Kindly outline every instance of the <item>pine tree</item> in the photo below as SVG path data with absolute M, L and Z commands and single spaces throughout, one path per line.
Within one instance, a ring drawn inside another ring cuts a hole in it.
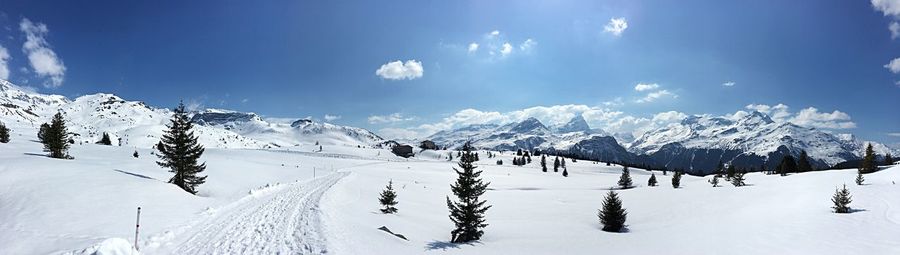
M 875 161 L 875 155 L 872 144 L 871 143 L 866 146 L 865 155 L 863 159 L 862 166 L 862 172 L 865 173 L 871 173 L 876 171 L 877 169 L 877 165 Z
M 673 188 L 677 188 L 676 189 L 680 187 L 680 181 L 682 174 L 682 172 L 675 172 L 671 180 Z
M 7 143 L 11 140 L 10 139 L 9 135 L 10 129 L 5 126 L 6 125 L 1 122 L 0 123 L 0 143 Z
M 568 176 L 568 173 L 566 168 L 565 167 L 562 173 L 563 176 L 566 177 Z
M 100 141 L 97 142 L 97 144 L 106 145 L 111 145 L 111 140 L 108 134 L 109 133 L 104 132 Z
M 560 165 L 559 157 L 556 157 L 554 161 L 554 172 L 558 172 L 558 169 Z
M 728 168 L 727 166 L 726 176 L 725 176 L 727 181 L 730 181 L 732 177 L 734 177 L 737 171 L 736 170 L 736 166 L 735 168 L 734 164 L 729 164 Z
M 785 176 L 789 173 L 795 173 L 797 170 L 797 166 L 793 156 L 789 155 L 785 155 L 782 159 L 779 170 L 779 173 L 781 176 Z
M 598 215 L 600 222 L 603 226 L 602 230 L 609 232 L 620 232 L 624 228 L 627 216 L 627 211 L 623 208 L 622 203 L 614 191 L 610 190 L 607 194 L 602 204 L 602 209 L 598 210 Z
M 849 191 L 844 184 L 842 189 L 837 189 L 833 196 L 832 201 L 834 204 L 833 208 L 835 213 L 850 213 L 851 209 L 848 205 L 852 202 L 852 198 Z
M 657 181 L 654 173 L 651 173 L 651 176 L 648 181 L 648 186 L 657 186 Z
M 718 187 L 719 183 L 718 177 L 719 178 L 717 175 L 713 175 L 713 177 L 712 179 L 708 181 L 713 187 Z
M 48 127 L 43 135 L 44 149 L 49 152 L 49 156 L 53 158 L 57 158 L 61 159 L 65 158 L 69 158 L 68 152 L 67 152 L 70 145 L 68 142 L 68 134 L 64 119 L 61 113 L 57 112 L 53 117 Z
M 745 176 L 744 178 L 745 172 L 743 171 L 739 171 L 741 172 L 736 172 L 732 178 L 731 179 L 731 183 L 736 187 L 746 186 L 745 185 Z
M 168 181 L 193 195 L 197 193 L 196 187 L 205 182 L 206 176 L 197 176 L 206 169 L 205 163 L 198 164 L 198 160 L 202 155 L 205 150 L 198 142 L 198 137 L 193 134 L 192 125 L 186 114 L 183 103 L 180 103 L 178 107 L 174 109 L 173 116 L 167 130 L 163 135 L 160 142 L 157 146 L 159 160 L 157 163 L 160 167 L 169 168 L 169 172 L 176 174 Z
M 566 166 L 565 161 L 566 161 L 564 157 L 561 161 L 560 159 L 560 167 L 565 168 L 566 168 Z
M 475 160 L 469 143 L 466 143 L 463 148 L 464 152 L 460 158 L 458 165 L 460 169 L 453 168 L 458 175 L 456 182 L 451 185 L 451 189 L 458 201 L 453 201 L 447 196 L 447 204 L 450 211 L 450 219 L 454 222 L 455 228 L 451 233 L 451 242 L 456 243 L 462 243 L 479 240 L 483 233 L 483 229 L 489 225 L 485 223 L 484 214 L 491 206 L 485 205 L 487 201 L 480 200 L 480 196 L 486 192 L 487 188 L 490 183 L 485 183 L 480 177 L 482 170 L 475 171 L 476 167 L 472 164 Z
M 392 184 L 392 179 L 382 192 L 381 192 L 379 200 L 380 204 L 385 208 L 380 209 L 382 213 L 388 214 L 392 214 L 397 212 L 397 208 L 394 207 L 399 203 L 395 200 L 397 196 L 393 189 Z
M 623 166 L 623 168 L 622 173 L 618 182 L 618 186 L 619 185 L 621 189 L 628 189 L 632 187 L 632 180 L 630 176 L 630 172 L 627 166 Z
M 858 171 L 858 174 L 855 180 L 855 183 L 858 185 L 863 185 L 863 184 L 865 180 L 863 176 L 862 171 L 860 168 Z
M 797 162 L 797 171 L 800 172 L 808 172 L 813 170 L 811 164 L 810 164 L 808 156 L 805 150 L 804 149 L 801 153 Z
M 543 154 L 541 157 L 541 162 L 540 162 L 542 169 L 543 172 L 547 172 L 546 158 Z
M 133 154 L 134 159 L 135 158 L 139 158 L 139 155 L 137 150 L 135 150 Z
M 893 159 L 891 154 L 889 153 L 888 152 L 885 156 L 884 163 L 885 165 L 889 165 L 889 166 L 894 164 L 894 159 Z
M 43 144 L 45 144 L 45 137 L 50 128 L 50 125 L 47 123 L 43 123 L 40 127 L 37 136 L 39 141 Z
M 716 175 L 720 177 L 722 177 L 725 173 L 725 168 L 723 162 L 720 160 L 717 165 L 716 169 L 715 174 Z

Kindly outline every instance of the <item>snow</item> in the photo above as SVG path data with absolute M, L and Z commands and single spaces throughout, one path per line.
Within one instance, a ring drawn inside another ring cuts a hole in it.
M 71 252 L 66 254 L 76 255 L 80 254 L 87 255 L 136 255 L 141 253 L 133 248 L 133 244 L 127 240 L 120 238 L 109 238 L 95 245 L 78 252 Z
M 195 197 L 165 182 L 172 174 L 156 166 L 149 149 L 138 149 L 141 158 L 131 158 L 132 148 L 89 144 L 72 146 L 73 161 L 42 157 L 39 144 L 28 139 L 26 134 L 14 134 L 12 143 L 0 145 L 0 188 L 0 247 L 8 254 L 85 253 L 105 247 L 120 251 L 133 242 L 135 209 L 142 206 L 140 251 L 147 254 L 270 254 L 274 253 L 329 254 L 528 254 L 594 254 L 598 252 L 644 254 L 769 254 L 900 254 L 900 230 L 900 196 L 889 195 L 900 193 L 900 166 L 867 175 L 864 187 L 853 184 L 856 172 L 851 170 L 803 173 L 782 177 L 753 173 L 746 175 L 749 186 L 737 188 L 727 183 L 715 189 L 704 178 L 684 176 L 681 189 L 672 189 L 669 175 L 655 172 L 661 186 L 646 187 L 649 171 L 631 169 L 636 188 L 618 191 L 628 212 L 628 233 L 601 232 L 596 214 L 604 194 L 615 185 L 622 168 L 588 161 L 567 162 L 569 178 L 553 172 L 541 173 L 537 156 L 527 167 L 510 166 L 512 153 L 489 159 L 483 151 L 478 164 L 491 188 L 484 197 L 493 206 L 487 213 L 488 226 L 481 242 L 459 245 L 447 243 L 451 228 L 445 201 L 455 174 L 446 158 L 447 151 L 421 151 L 412 159 L 395 158 L 388 150 L 335 145 L 297 147 L 289 149 L 208 149 L 202 159 L 208 163 L 208 179 Z M 853 196 L 854 214 L 831 214 L 829 200 L 836 187 L 846 182 Z M 378 194 L 391 179 L 398 194 L 399 214 L 387 215 L 379 213 Z M 377 229 L 383 226 L 410 239 L 406 241 Z M 506 161 L 502 167 L 494 164 L 497 158 Z

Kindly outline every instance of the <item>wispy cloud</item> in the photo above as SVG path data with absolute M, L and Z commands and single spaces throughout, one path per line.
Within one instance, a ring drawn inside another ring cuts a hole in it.
M 473 42 L 468 45 L 468 49 L 467 49 L 469 53 L 474 53 L 478 50 L 479 46 L 479 44 Z
M 647 95 L 642 98 L 637 99 L 635 102 L 640 103 L 646 103 L 653 102 L 660 99 L 665 98 L 678 98 L 678 95 L 674 93 L 667 90 L 661 90 L 657 91 L 654 91 L 647 94 Z
M 646 84 L 644 83 L 639 83 L 633 88 L 637 91 L 643 91 L 654 90 L 659 88 L 659 85 L 655 83 Z
M 0 45 L 0 79 L 8 80 L 9 78 L 10 71 L 8 67 L 8 60 L 11 58 L 7 49 Z
M 733 81 L 730 81 L 722 83 L 722 86 L 728 87 L 732 87 L 736 85 L 737 84 Z
M 889 70 L 893 73 L 900 73 L 900 58 L 896 58 L 892 60 L 889 63 L 884 65 L 883 67 L 888 69 Z
M 325 114 L 324 117 L 325 120 L 329 122 L 337 120 L 343 118 L 339 115 L 335 115 Z
M 405 116 L 400 113 L 395 113 L 388 115 L 375 115 L 367 117 L 370 124 L 377 124 L 394 123 L 408 121 L 413 120 L 416 118 Z
M 27 18 L 23 18 L 19 25 L 21 31 L 26 34 L 26 40 L 22 49 L 29 59 L 30 66 L 39 77 L 50 78 L 43 86 L 50 87 L 58 87 L 63 84 L 66 68 L 62 61 L 55 52 L 51 49 L 49 44 L 45 38 L 49 31 L 46 25 L 42 23 L 34 23 Z

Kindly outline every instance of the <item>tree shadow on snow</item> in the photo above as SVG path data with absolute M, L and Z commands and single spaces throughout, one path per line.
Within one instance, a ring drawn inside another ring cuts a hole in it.
M 479 244 L 481 243 L 479 241 L 475 241 L 467 243 L 455 243 L 444 241 L 433 240 L 433 241 L 426 244 L 426 250 L 438 250 L 438 249 L 447 251 L 446 250 L 449 248 L 458 249 L 462 248 L 459 246 L 463 245 L 474 246 L 476 243 Z
M 864 212 L 868 210 L 864 209 L 861 209 L 851 208 L 849 212 L 850 213 Z
M 155 180 L 157 179 L 151 177 L 135 173 L 125 171 L 117 169 L 114 169 L 114 171 L 129 175 L 141 178 Z
M 27 152 L 23 153 L 24 155 L 33 156 L 47 157 L 49 156 L 45 153 L 36 153 Z

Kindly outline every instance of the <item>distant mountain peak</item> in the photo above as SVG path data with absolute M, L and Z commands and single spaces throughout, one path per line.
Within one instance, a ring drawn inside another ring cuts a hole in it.
M 557 128 L 557 131 L 562 133 L 577 132 L 590 132 L 591 128 L 583 117 L 583 116 L 579 114 L 574 117 L 567 123 Z
M 547 130 L 546 126 L 537 119 L 533 117 L 530 117 L 514 125 L 510 130 L 511 132 L 520 133 L 526 133 L 531 131 L 540 130 Z

